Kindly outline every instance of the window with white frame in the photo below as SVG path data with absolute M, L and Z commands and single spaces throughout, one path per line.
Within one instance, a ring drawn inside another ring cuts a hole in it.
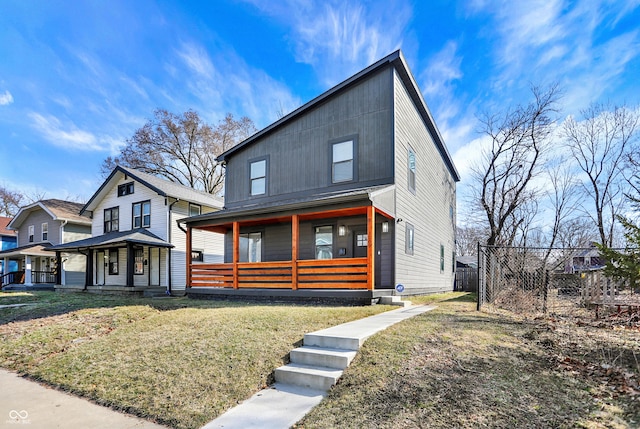
M 132 217 L 133 215 L 132 224 L 133 228 L 146 228 L 150 227 L 150 201 L 143 201 L 145 202 L 134 203 L 132 207 Z
M 406 223 L 405 236 L 405 253 L 411 255 L 415 254 L 414 253 L 414 248 L 415 234 L 414 227 L 411 223 Z
M 320 226 L 315 228 L 315 251 L 316 259 L 333 259 L 333 226 Z
M 352 140 L 332 144 L 332 183 L 337 183 L 350 181 L 354 180 L 354 143 Z
M 30 242 L 34 242 L 34 239 L 35 229 L 34 225 L 29 225 L 28 228 L 28 241 Z
M 239 252 L 240 262 L 261 262 L 262 260 L 261 256 L 262 244 L 262 232 L 254 232 L 252 233 L 244 233 L 239 235 Z
M 118 206 L 113 208 L 105 209 L 104 212 L 104 233 L 119 231 L 119 210 Z
M 267 162 L 266 158 L 261 160 L 255 161 L 250 163 L 250 193 L 252 196 L 259 195 L 263 195 L 266 193 L 267 175 Z
M 48 223 L 42 223 L 41 227 L 42 241 L 47 241 L 48 239 Z
M 408 189 L 415 194 L 416 190 L 416 155 L 414 150 L 409 146 L 408 151 Z
M 189 216 L 196 216 L 201 214 L 201 206 L 197 204 L 189 203 Z

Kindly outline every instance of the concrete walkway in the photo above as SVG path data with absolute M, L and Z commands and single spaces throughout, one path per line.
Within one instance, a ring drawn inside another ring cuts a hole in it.
M 14 373 L 0 369 L 0 389 L 3 393 L 3 397 L 0 403 L 0 428 L 7 428 L 26 427 L 33 429 L 81 428 L 104 429 L 165 429 L 165 427 L 94 404 L 89 401 L 42 385 L 24 378 Z
M 308 387 L 316 383 L 310 379 L 315 373 L 335 371 L 339 372 L 335 380 L 342 374 L 342 370 L 335 370 L 336 366 L 328 368 L 321 368 L 295 363 L 276 369 L 276 383 L 270 388 L 262 390 L 249 399 L 207 424 L 201 429 L 248 429 L 252 428 L 277 429 L 288 429 L 303 417 L 326 396 L 327 390 Z M 314 349 L 318 352 L 338 352 L 339 357 L 346 352 L 358 350 L 368 337 L 396 323 L 434 309 L 436 306 L 420 305 L 406 307 L 372 316 L 305 335 L 303 348 Z M 293 371 L 304 370 L 308 373 L 301 376 L 298 385 L 287 382 L 282 382 L 278 379 L 293 380 L 287 373 L 287 367 L 293 367 Z M 346 367 L 351 360 L 352 356 L 342 367 Z M 326 362 L 326 355 L 320 359 Z M 279 377 L 283 372 L 284 376 Z

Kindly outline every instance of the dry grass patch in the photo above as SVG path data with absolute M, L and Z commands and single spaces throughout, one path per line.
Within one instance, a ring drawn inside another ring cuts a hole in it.
M 640 395 L 619 393 L 600 378 L 577 369 L 569 370 L 563 366 L 564 356 L 575 351 L 564 344 L 580 344 L 585 333 L 578 330 L 562 333 L 573 337 L 550 341 L 546 334 L 554 335 L 556 331 L 544 320 L 525 320 L 509 314 L 476 313 L 473 299 L 460 298 L 440 303 L 438 309 L 395 325 L 369 339 L 343 377 L 327 398 L 296 426 L 307 428 L 448 428 L 452 427 L 469 428 L 485 427 L 498 428 L 631 428 L 640 426 Z M 640 344 L 637 340 L 623 342 L 638 353 Z M 637 379 L 638 371 L 631 365 L 622 369 Z M 580 359 L 588 359 L 588 354 L 582 354 Z M 597 359 L 590 364 L 600 366 Z
M 179 428 L 198 428 L 271 382 L 272 371 L 286 361 L 289 351 L 301 343 L 304 333 L 375 314 L 391 308 L 386 306 L 352 307 L 326 307 L 267 305 L 245 305 L 236 303 L 177 299 L 154 300 L 110 297 L 96 295 L 35 293 L 21 296 L 0 294 L 0 306 L 5 298 L 29 301 L 36 306 L 0 310 L 0 366 L 11 369 L 103 404 Z

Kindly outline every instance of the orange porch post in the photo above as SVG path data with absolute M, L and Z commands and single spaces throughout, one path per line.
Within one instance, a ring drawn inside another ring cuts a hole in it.
M 295 290 L 298 288 L 298 259 L 299 237 L 299 222 L 298 215 L 294 214 L 291 221 L 292 229 L 292 258 L 292 264 L 291 281 L 292 289 Z
M 238 290 L 239 284 L 238 268 L 239 256 L 239 241 L 240 229 L 239 224 L 236 220 L 233 224 L 233 288 Z
M 186 287 L 189 288 L 191 287 L 192 279 L 192 227 L 189 226 L 187 227 L 186 240 Z
M 367 278 L 367 290 L 374 290 L 375 284 L 375 207 L 371 206 L 367 208 Z

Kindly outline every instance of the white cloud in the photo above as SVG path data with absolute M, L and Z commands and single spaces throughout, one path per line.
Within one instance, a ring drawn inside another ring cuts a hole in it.
M 332 86 L 356 72 L 397 49 L 402 45 L 406 29 L 412 17 L 412 10 L 409 3 L 401 0 L 378 4 L 336 1 L 317 2 L 302 2 L 291 0 L 282 3 L 258 0 L 247 0 L 263 12 L 283 22 L 291 28 L 292 47 L 297 61 L 312 65 L 325 86 Z
M 105 149 L 99 142 L 97 138 L 91 133 L 77 129 L 73 124 L 65 130 L 61 121 L 52 115 L 44 116 L 38 113 L 32 112 L 27 115 L 32 121 L 32 125 L 46 140 L 55 145 L 63 148 L 88 151 L 100 151 Z
M 0 92 L 0 106 L 3 105 L 8 105 L 12 103 L 13 103 L 14 100 L 12 95 L 7 89 L 2 95 Z
M 199 75 L 206 77 L 213 75 L 215 71 L 212 63 L 205 49 L 193 43 L 183 43 L 177 53 L 177 54 L 192 71 Z

